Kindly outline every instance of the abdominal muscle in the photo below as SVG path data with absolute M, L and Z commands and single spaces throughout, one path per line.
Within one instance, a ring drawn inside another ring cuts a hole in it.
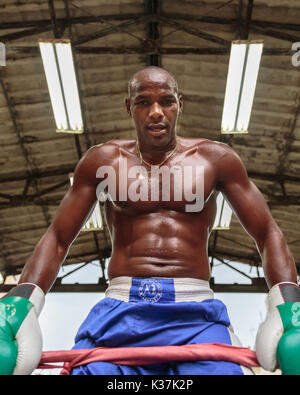
M 109 279 L 120 276 L 141 277 L 183 277 L 196 278 L 208 281 L 210 277 L 210 271 L 207 253 L 208 227 L 201 225 L 200 218 L 194 218 L 201 214 L 191 216 L 189 214 L 165 212 L 167 213 L 152 213 L 133 216 L 114 215 L 113 223 L 117 219 L 117 226 L 109 226 L 111 231 L 113 244 L 113 251 L 108 270 Z

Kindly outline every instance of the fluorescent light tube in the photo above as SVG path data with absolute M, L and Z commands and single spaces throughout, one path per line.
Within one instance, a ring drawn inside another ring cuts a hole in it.
M 223 194 L 219 192 L 217 199 L 217 210 L 215 219 L 213 227 L 213 230 L 229 230 L 232 216 L 232 210 L 227 202 L 224 198 Z
M 56 123 L 57 132 L 78 133 L 84 133 L 84 128 L 80 100 L 72 51 L 70 40 L 44 40 L 40 39 L 39 43 L 43 64 L 47 81 L 51 102 Z
M 0 67 L 5 67 L 6 65 L 6 49 L 5 44 L 0 42 Z
M 94 231 L 103 229 L 103 223 L 101 214 L 101 210 L 100 205 L 98 200 L 97 202 L 94 209 L 92 214 L 89 219 L 86 223 L 82 229 L 82 231 Z
M 101 213 L 101 208 L 99 202 L 100 201 L 97 201 L 93 211 L 90 216 L 89 218 L 84 225 L 81 230 L 84 231 L 91 231 L 102 230 L 103 228 L 103 221 Z M 74 177 L 71 173 L 69 176 L 71 186 L 72 186 L 74 181 Z
M 222 120 L 221 133 L 248 133 L 248 130 L 251 114 L 261 58 L 263 49 L 263 42 L 259 41 L 252 42 L 250 41 L 234 41 L 232 44 L 226 88 L 223 112 Z

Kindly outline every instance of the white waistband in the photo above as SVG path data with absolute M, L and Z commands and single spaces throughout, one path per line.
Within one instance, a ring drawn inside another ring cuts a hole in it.
M 210 287 L 209 282 L 203 280 L 192 278 L 171 278 L 174 282 L 175 302 L 201 302 L 208 299 L 214 299 L 214 292 Z M 130 296 L 130 291 L 132 284 L 132 277 L 127 277 L 124 276 L 120 277 L 116 277 L 111 280 L 105 293 L 105 297 L 110 298 L 117 299 L 125 302 L 129 302 Z M 152 279 L 164 279 L 161 277 L 156 277 Z

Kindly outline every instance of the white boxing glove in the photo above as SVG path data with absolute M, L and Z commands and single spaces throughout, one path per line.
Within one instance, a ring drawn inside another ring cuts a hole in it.
M 270 289 L 267 299 L 267 315 L 266 319 L 260 326 L 257 334 L 255 347 L 258 360 L 263 369 L 272 372 L 276 370 L 279 366 L 285 375 L 296 374 L 300 368 L 299 352 L 300 340 L 299 332 L 300 328 L 300 290 L 298 284 L 287 282 L 277 284 Z
M 45 299 L 44 293 L 37 285 L 28 283 L 23 283 L 14 288 L 0 300 L 0 375 L 29 375 L 35 370 L 40 361 L 42 353 L 42 335 L 38 321 L 38 317 L 43 307 Z

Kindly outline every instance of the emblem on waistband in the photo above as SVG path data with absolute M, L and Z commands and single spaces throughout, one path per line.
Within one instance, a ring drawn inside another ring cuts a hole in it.
M 139 294 L 141 298 L 145 301 L 152 303 L 156 302 L 162 297 L 162 293 L 163 289 L 162 284 L 158 281 L 151 279 L 146 279 L 141 282 L 139 289 Z

